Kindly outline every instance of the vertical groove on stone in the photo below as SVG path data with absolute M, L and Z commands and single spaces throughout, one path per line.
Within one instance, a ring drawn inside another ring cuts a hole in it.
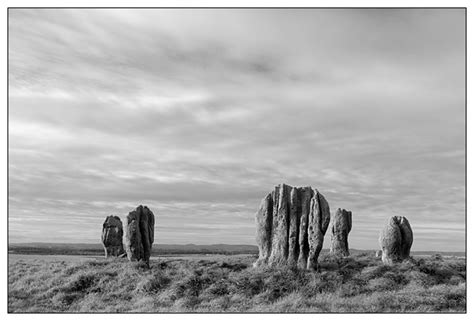
M 303 187 L 301 193 L 301 211 L 299 231 L 299 246 L 298 267 L 302 268 L 306 268 L 307 264 L 307 260 L 309 251 L 308 234 L 308 220 L 309 216 L 311 199 L 313 195 L 313 190 L 309 187 Z
M 298 207 L 299 203 L 298 201 L 299 199 L 298 190 L 295 186 L 291 189 L 290 198 L 289 223 L 288 254 L 288 263 L 291 265 L 296 265 L 298 259 L 299 249 L 298 243 L 299 223 L 299 214 Z
M 270 256 L 268 260 L 270 264 L 274 262 L 275 258 L 276 245 L 277 241 L 276 237 L 278 228 L 279 221 L 278 220 L 278 209 L 280 193 L 280 185 L 276 186 L 272 192 L 273 207 L 272 212 L 272 220 L 271 241 L 271 245 Z
M 279 239 L 281 240 L 280 245 L 282 249 L 282 254 L 280 258 L 280 263 L 286 263 L 288 256 L 288 250 L 289 246 L 288 242 L 289 234 L 289 204 L 291 188 L 288 185 L 282 184 L 282 186 L 279 208 L 280 213 L 279 214 L 280 219 L 281 217 L 282 222 L 280 230 Z
M 348 211 L 348 234 L 351 231 L 352 227 L 352 212 L 350 211 Z
M 323 235 L 324 236 L 328 228 L 330 221 L 330 210 L 329 205 L 327 201 L 321 193 L 317 192 L 318 198 L 318 202 L 320 210 L 321 216 L 320 225 L 320 229 Z
M 322 241 L 320 237 L 322 233 L 321 233 L 320 229 L 321 219 L 319 203 L 317 195 L 317 191 L 311 200 L 310 212 L 308 222 L 308 235 L 309 251 L 307 263 L 307 269 L 313 270 L 317 270 L 317 262 L 318 256 L 322 246 Z
M 274 215 L 273 224 L 274 226 L 273 231 L 272 250 L 270 259 L 270 263 L 274 265 L 278 265 L 286 263 L 288 255 L 288 211 L 288 207 L 289 185 L 281 184 L 275 194 L 278 194 L 278 207 L 276 211 L 276 219 Z M 275 209 L 273 210 L 274 214 L 275 214 Z

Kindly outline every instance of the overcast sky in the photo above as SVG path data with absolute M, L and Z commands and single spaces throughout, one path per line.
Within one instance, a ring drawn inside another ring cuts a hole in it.
M 193 10 L 189 9 L 135 10 L 51 10 L 9 9 L 9 242 L 100 242 L 101 227 L 106 215 L 118 215 L 124 220 L 128 212 L 140 204 L 148 205 L 156 216 L 155 243 L 208 244 L 218 243 L 255 244 L 255 214 L 261 199 L 279 183 L 317 188 L 327 199 L 333 212 L 339 207 L 353 211 L 353 229 L 349 236 L 350 248 L 377 249 L 379 231 L 391 215 L 406 215 L 414 231 L 413 250 L 464 250 L 465 217 L 464 10 L 344 10 L 340 9 L 296 10 Z

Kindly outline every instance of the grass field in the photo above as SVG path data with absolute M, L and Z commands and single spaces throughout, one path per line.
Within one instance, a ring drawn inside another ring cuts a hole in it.
M 219 255 L 153 258 L 150 270 L 140 263 L 130 263 L 123 259 L 107 259 L 96 257 L 24 255 L 9 255 L 9 269 L 8 312 L 466 312 L 466 267 L 464 258 L 434 256 L 420 257 L 392 266 L 385 266 L 371 254 L 358 254 L 342 259 L 335 259 L 324 253 L 320 258 L 320 272 L 303 271 L 287 268 L 251 268 L 256 255 L 241 255 L 231 256 Z

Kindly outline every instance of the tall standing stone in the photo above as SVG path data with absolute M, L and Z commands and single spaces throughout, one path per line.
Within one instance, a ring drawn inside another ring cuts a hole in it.
M 324 197 L 317 190 L 311 201 L 311 209 L 308 221 L 309 226 L 308 230 L 309 252 L 307 264 L 307 269 L 316 270 L 318 267 L 317 262 L 323 243 L 325 234 L 327 230 L 330 220 L 330 215 L 329 206 L 327 202 Z
M 131 261 L 143 261 L 149 264 L 149 260 L 154 239 L 154 214 L 145 206 L 141 205 L 127 215 L 127 222 L 125 238 L 125 245 L 128 259 Z
M 313 188 L 309 187 L 303 187 L 299 189 L 300 193 L 300 200 L 301 212 L 300 216 L 299 237 L 299 251 L 298 260 L 297 264 L 299 268 L 305 269 L 307 266 L 308 255 L 309 251 L 308 232 L 308 221 L 311 205 L 311 200 L 314 194 Z
M 278 195 L 273 204 L 277 204 L 276 211 L 274 207 L 272 246 L 271 254 L 269 260 L 270 263 L 276 265 L 285 264 L 288 257 L 288 251 L 289 243 L 288 245 L 289 211 L 289 199 L 291 188 L 290 186 L 283 184 L 275 190 L 275 195 Z
M 344 210 L 339 208 L 331 218 L 331 237 L 330 254 L 337 256 L 348 256 L 349 254 L 348 235 L 351 230 L 352 226 L 352 212 Z
M 121 221 L 118 216 L 109 215 L 104 221 L 102 230 L 101 239 L 104 249 L 106 258 L 110 256 L 117 257 L 124 253 L 123 243 L 123 226 Z
M 299 252 L 299 242 L 298 238 L 299 228 L 299 223 L 301 211 L 299 211 L 299 204 L 298 189 L 292 186 L 290 194 L 289 219 L 289 224 L 288 259 L 288 264 L 295 266 L 297 263 Z
M 257 233 L 257 237 L 256 239 L 259 250 L 260 255 L 258 259 L 254 264 L 254 266 L 258 266 L 267 264 L 271 251 L 272 240 L 271 239 L 272 232 L 273 200 L 271 192 L 261 202 L 259 210 L 256 216 Z
M 263 265 L 267 263 L 271 265 L 288 265 L 311 269 L 317 269 L 317 262 L 322 246 L 324 238 L 330 219 L 329 205 L 323 195 L 310 187 L 297 188 L 282 184 L 275 187 L 274 191 L 263 199 L 256 216 L 257 230 L 257 243 L 259 247 L 259 257 L 254 266 Z
M 382 260 L 384 264 L 391 264 L 395 262 L 400 262 L 410 257 L 410 251 L 413 241 L 413 233 L 410 225 L 407 219 L 402 216 L 392 216 L 389 220 L 387 225 L 383 229 L 380 234 L 379 241 L 382 253 Z

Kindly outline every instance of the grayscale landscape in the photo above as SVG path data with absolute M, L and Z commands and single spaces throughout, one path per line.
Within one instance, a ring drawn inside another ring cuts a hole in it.
M 466 77 L 465 8 L 292 8 L 195 8 L 99 9 L 9 8 L 8 17 L 8 313 L 466 313 Z

